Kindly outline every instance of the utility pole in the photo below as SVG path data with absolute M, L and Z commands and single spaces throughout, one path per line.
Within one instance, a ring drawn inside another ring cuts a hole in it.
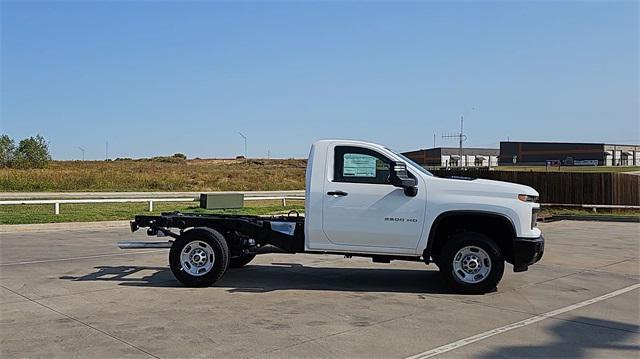
M 82 161 L 86 160 L 85 159 L 85 149 L 81 148 L 83 147 L 78 147 L 82 154 Z
M 463 143 L 464 129 L 463 131 L 464 119 L 462 114 L 461 117 L 461 126 L 459 140 L 459 155 L 462 162 L 463 150 Z
M 108 160 L 109 158 L 109 148 L 108 139 L 105 144 L 105 160 Z
M 461 117 L 461 124 L 460 131 L 458 134 L 454 134 L 444 135 L 441 137 L 445 139 L 450 138 L 457 138 L 459 141 L 459 162 L 460 160 L 459 166 L 462 166 L 463 154 L 463 143 L 467 138 L 467 137 L 464 133 L 464 119 L 462 115 Z
M 243 133 L 239 132 L 238 133 L 244 140 L 244 153 L 245 163 L 247 160 L 247 138 Z
M 436 135 L 434 132 L 433 137 L 433 148 L 436 148 Z

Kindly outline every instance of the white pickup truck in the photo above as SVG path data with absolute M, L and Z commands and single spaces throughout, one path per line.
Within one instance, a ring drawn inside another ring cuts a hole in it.
M 240 267 L 250 262 L 259 253 L 318 253 L 370 257 L 375 262 L 387 263 L 393 260 L 417 261 L 436 264 L 446 281 L 457 291 L 467 293 L 483 293 L 495 289 L 503 274 L 505 262 L 511 263 L 515 272 L 524 271 L 543 256 L 544 239 L 536 225 L 538 207 L 536 190 L 523 185 L 478 179 L 460 178 L 451 179 L 436 177 L 409 159 L 381 145 L 361 141 L 341 140 L 321 140 L 311 146 L 306 175 L 305 217 L 291 213 L 287 216 L 270 217 L 190 214 L 175 212 L 155 216 L 139 215 L 131 223 L 132 232 L 146 226 L 148 235 L 165 235 L 174 238 L 166 242 L 131 241 L 119 243 L 121 248 L 170 248 L 169 264 L 176 278 L 186 286 L 209 286 L 221 278 L 229 267 Z

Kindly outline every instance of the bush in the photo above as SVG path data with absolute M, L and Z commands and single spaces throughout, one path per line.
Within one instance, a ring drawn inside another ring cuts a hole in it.
M 4 134 L 0 136 L 0 167 L 10 167 L 11 163 L 12 163 L 15 152 L 15 145 L 14 140 L 7 135 Z
M 159 156 L 148 158 L 144 158 L 139 160 L 142 161 L 150 161 L 154 162 L 173 163 L 185 163 L 186 161 L 186 155 L 179 153 L 177 153 L 172 156 Z
M 43 168 L 51 161 L 51 157 L 47 143 L 43 136 L 37 134 L 35 137 L 31 137 L 21 140 L 17 148 L 14 152 L 13 158 L 10 166 L 17 168 Z

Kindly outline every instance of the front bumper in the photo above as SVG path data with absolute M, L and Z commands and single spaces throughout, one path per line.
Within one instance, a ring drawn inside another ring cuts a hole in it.
M 512 263 L 514 268 L 514 272 L 526 271 L 529 265 L 531 265 L 537 262 L 542 258 L 544 251 L 544 238 L 541 234 L 538 238 L 516 238 L 513 242 L 513 259 Z

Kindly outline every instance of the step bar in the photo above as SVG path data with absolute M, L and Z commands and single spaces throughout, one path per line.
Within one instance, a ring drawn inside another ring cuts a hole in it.
M 122 241 L 118 242 L 118 247 L 121 249 L 132 249 L 163 248 L 170 248 L 173 244 L 173 239 L 168 241 L 158 241 L 154 242 L 146 241 Z

